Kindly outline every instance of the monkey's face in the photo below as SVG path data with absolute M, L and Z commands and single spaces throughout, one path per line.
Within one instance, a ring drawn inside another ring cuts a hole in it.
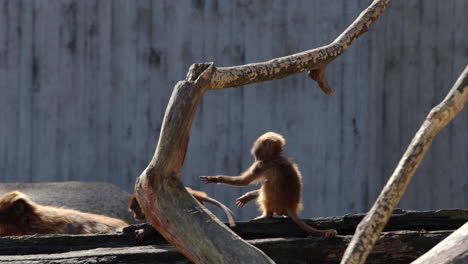
M 4 195 L 0 199 L 0 236 L 19 236 L 31 233 L 30 232 L 29 225 L 31 219 L 33 219 L 36 215 L 36 205 L 29 199 L 27 195 L 17 191 L 13 191 Z
M 20 198 L 13 201 L 0 201 L 0 225 L 7 225 L 11 227 L 18 225 L 20 225 L 24 222 L 28 215 L 32 213 L 32 208 L 26 200 Z

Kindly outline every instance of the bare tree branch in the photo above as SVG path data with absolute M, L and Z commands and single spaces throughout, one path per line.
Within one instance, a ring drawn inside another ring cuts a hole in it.
M 388 220 L 393 210 L 400 200 L 414 173 L 421 162 L 426 152 L 429 148 L 434 138 L 439 132 L 444 127 L 463 109 L 468 99 L 468 65 L 449 92 L 446 98 L 438 105 L 432 109 L 416 134 L 384 188 L 371 209 L 358 226 L 355 234 L 343 257 L 341 263 L 352 264 L 364 263 Z
M 213 74 L 212 81 L 212 89 L 220 89 L 240 86 L 265 81 L 281 79 L 293 74 L 323 68 L 349 48 L 350 45 L 360 36 L 369 30 L 371 24 L 382 14 L 386 7 L 390 2 L 390 0 L 374 0 L 358 17 L 340 36 L 331 43 L 322 47 L 298 53 L 264 62 L 231 67 L 224 67 L 216 69 Z
M 370 26 L 384 10 L 390 0 L 375 0 L 367 9 L 363 11 L 353 24 L 332 43 L 324 47 L 276 59 L 267 62 L 224 68 L 216 68 L 212 63 L 196 64 L 192 65 L 185 80 L 177 83 L 170 98 L 163 121 L 158 144 L 154 155 L 149 165 L 137 180 L 135 189 L 140 206 L 151 223 L 165 238 L 188 258 L 195 263 L 272 263 L 271 259 L 262 252 L 244 241 L 224 225 L 188 194 L 181 181 L 181 168 L 184 161 L 188 143 L 190 130 L 197 106 L 203 95 L 207 90 L 241 86 L 257 82 L 280 79 L 299 72 L 318 70 L 316 79 L 322 89 L 330 94 L 330 89 L 324 77 L 324 70 L 326 65 L 342 53 L 361 35 L 368 30 Z

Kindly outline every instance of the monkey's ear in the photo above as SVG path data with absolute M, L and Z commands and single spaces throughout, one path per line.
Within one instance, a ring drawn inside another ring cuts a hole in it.
M 20 216 L 26 213 L 30 208 L 30 206 L 28 202 L 23 199 L 19 199 L 15 201 L 13 205 L 13 209 L 16 215 Z

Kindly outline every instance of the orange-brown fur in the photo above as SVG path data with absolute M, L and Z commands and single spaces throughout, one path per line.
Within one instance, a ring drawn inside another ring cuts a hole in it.
M 261 189 L 247 193 L 237 199 L 236 204 L 238 207 L 242 207 L 250 200 L 256 199 L 262 212 L 261 218 L 266 217 L 271 217 L 275 214 L 291 217 L 301 228 L 310 233 L 330 237 L 336 235 L 336 230 L 318 230 L 307 225 L 297 216 L 302 209 L 301 194 L 302 196 L 302 184 L 301 175 L 296 164 L 283 155 L 285 140 L 281 135 L 273 132 L 267 132 L 258 138 L 253 145 L 251 152 L 255 158 L 255 162 L 244 172 L 239 176 L 227 176 L 223 175 L 211 176 L 201 176 L 200 178 L 206 183 L 220 183 L 238 186 L 245 186 L 251 183 L 264 179 Z
M 232 227 L 236 226 L 234 216 L 231 210 L 223 204 L 215 199 L 208 196 L 205 192 L 194 190 L 188 187 L 186 187 L 187 191 L 193 195 L 195 199 L 197 199 L 200 203 L 204 204 L 206 202 L 210 203 L 222 209 L 225 213 L 228 219 L 230 227 L 231 226 Z
M 199 201 L 200 203 L 204 204 L 208 196 L 207 193 L 201 191 L 190 189 L 192 188 L 186 187 L 187 191 L 193 195 L 195 199 Z
M 76 210 L 59 208 L 50 206 L 45 206 L 34 203 L 27 195 L 17 191 L 13 191 L 6 194 L 0 198 L 0 236 L 17 236 L 39 234 L 87 234 L 94 233 L 115 232 L 120 231 L 128 224 L 121 220 L 101 215 L 81 212 Z

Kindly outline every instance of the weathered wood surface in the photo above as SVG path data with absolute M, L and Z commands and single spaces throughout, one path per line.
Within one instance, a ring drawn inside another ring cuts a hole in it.
M 384 228 L 394 209 L 401 199 L 413 176 L 423 159 L 425 154 L 429 149 L 436 135 L 446 126 L 464 109 L 465 105 L 468 101 L 468 65 L 466 65 L 444 99 L 430 111 L 405 152 L 390 178 L 372 207 L 358 226 L 351 242 L 345 253 L 341 262 L 343 264 L 360 264 L 364 263 L 373 246 L 378 239 L 380 233 Z
M 123 233 L 88 235 L 58 235 L 40 236 L 8 237 L 0 238 L 0 255 L 16 255 L 37 254 L 58 253 L 98 248 L 131 247 L 145 245 L 163 245 L 168 243 L 158 233 L 142 243 L 136 243 L 134 231 L 141 228 L 148 227 L 148 223 L 138 225 L 132 225 L 124 229 Z M 456 230 L 468 221 L 468 210 L 447 209 L 435 211 L 407 211 L 397 210 L 391 217 L 384 231 L 397 231 L 401 230 L 416 231 L 427 231 Z M 308 235 L 289 219 L 277 218 L 266 220 L 258 220 L 247 222 L 238 222 L 236 227 L 232 228 L 234 232 L 244 239 L 285 238 L 302 238 Z M 340 235 L 352 235 L 357 225 L 364 215 L 359 214 L 340 217 L 332 217 L 304 219 L 307 224 L 319 228 L 331 228 L 336 229 Z
M 436 264 L 463 264 L 468 263 L 468 222 L 460 228 L 454 232 L 448 237 L 434 247 L 429 251 L 412 263 L 413 264 L 438 263 Z
M 74 264 L 78 263 L 83 264 L 93 264 L 97 263 L 108 264 L 113 264 L 164 263 L 177 263 L 177 261 L 185 261 L 182 263 L 190 263 L 184 258 L 185 257 L 171 246 L 167 245 L 165 246 L 158 246 L 158 248 L 151 246 L 130 247 L 102 248 L 98 248 L 90 250 L 78 251 L 74 251 L 65 253 L 34 255 L 12 256 L 0 256 L 1 263 L 30 264 Z
M 40 235 L 17 237 L 0 237 L 0 255 L 18 255 L 41 254 L 59 253 L 63 252 L 84 250 L 104 247 L 104 248 L 137 246 L 135 236 L 123 233 L 110 233 L 106 234 L 74 235 Z M 168 243 L 159 236 L 154 238 L 151 242 L 159 244 L 166 244 Z
M 114 236 L 116 241 L 128 239 L 127 243 L 113 243 L 103 235 L 91 236 L 68 236 L 72 240 L 79 239 L 83 242 L 92 243 L 93 249 L 81 250 L 70 246 L 71 252 L 47 254 L 23 254 L 16 256 L 11 256 L 0 255 L 0 262 L 16 264 L 22 263 L 41 264 L 78 263 L 82 264 L 101 263 L 105 264 L 136 263 L 188 263 L 184 256 L 171 246 L 164 244 L 142 245 L 134 245 L 132 239 L 121 234 L 109 234 L 109 238 Z M 314 237 L 298 238 L 276 238 L 249 240 L 248 242 L 262 250 L 277 263 L 297 264 L 314 263 L 338 263 L 347 245 L 351 239 L 351 236 L 339 236 L 332 239 L 327 239 Z M 367 263 L 374 264 L 392 263 L 397 264 L 406 264 L 413 260 L 450 235 L 451 231 L 434 231 L 421 233 L 416 231 L 398 231 L 383 234 L 370 256 Z M 45 247 L 58 241 L 54 236 L 48 237 L 44 236 L 33 238 L 40 242 L 37 246 Z M 69 243 L 64 240 L 67 236 L 59 237 L 63 248 Z M 3 238 L 5 242 L 11 238 Z
M 408 230 L 417 231 L 456 230 L 468 221 L 468 210 L 456 209 L 449 209 L 433 211 L 405 211 L 397 208 L 384 229 L 384 231 L 389 231 Z M 238 222 L 236 226 L 231 229 L 244 239 L 252 239 L 282 237 L 304 237 L 308 235 L 296 225 L 291 219 L 279 218 L 274 219 L 265 219 L 246 222 Z M 366 214 L 354 214 L 341 217 L 328 217 L 308 219 L 303 219 L 307 224 L 320 229 L 336 229 L 340 235 L 352 235 L 355 231 L 356 227 Z M 127 228 L 127 232 L 148 226 L 146 223 L 139 225 L 133 225 Z M 147 241 L 153 243 L 157 243 L 161 241 L 162 237 L 155 237 L 156 240 Z
M 451 210 L 425 211 L 409 211 L 397 210 L 391 217 L 384 230 L 385 231 L 410 230 L 417 231 L 424 230 L 428 231 L 441 230 L 454 230 L 458 228 L 468 221 L 468 210 Z M 275 219 L 273 220 L 265 220 L 246 222 L 239 222 L 236 227 L 232 228 L 239 236 L 245 239 L 281 237 L 302 237 L 307 235 L 293 222 L 289 219 Z M 309 219 L 303 219 L 307 224 L 320 229 L 336 229 L 340 235 L 352 235 L 355 231 L 356 227 L 363 218 L 365 214 L 355 214 L 342 217 L 329 217 Z

